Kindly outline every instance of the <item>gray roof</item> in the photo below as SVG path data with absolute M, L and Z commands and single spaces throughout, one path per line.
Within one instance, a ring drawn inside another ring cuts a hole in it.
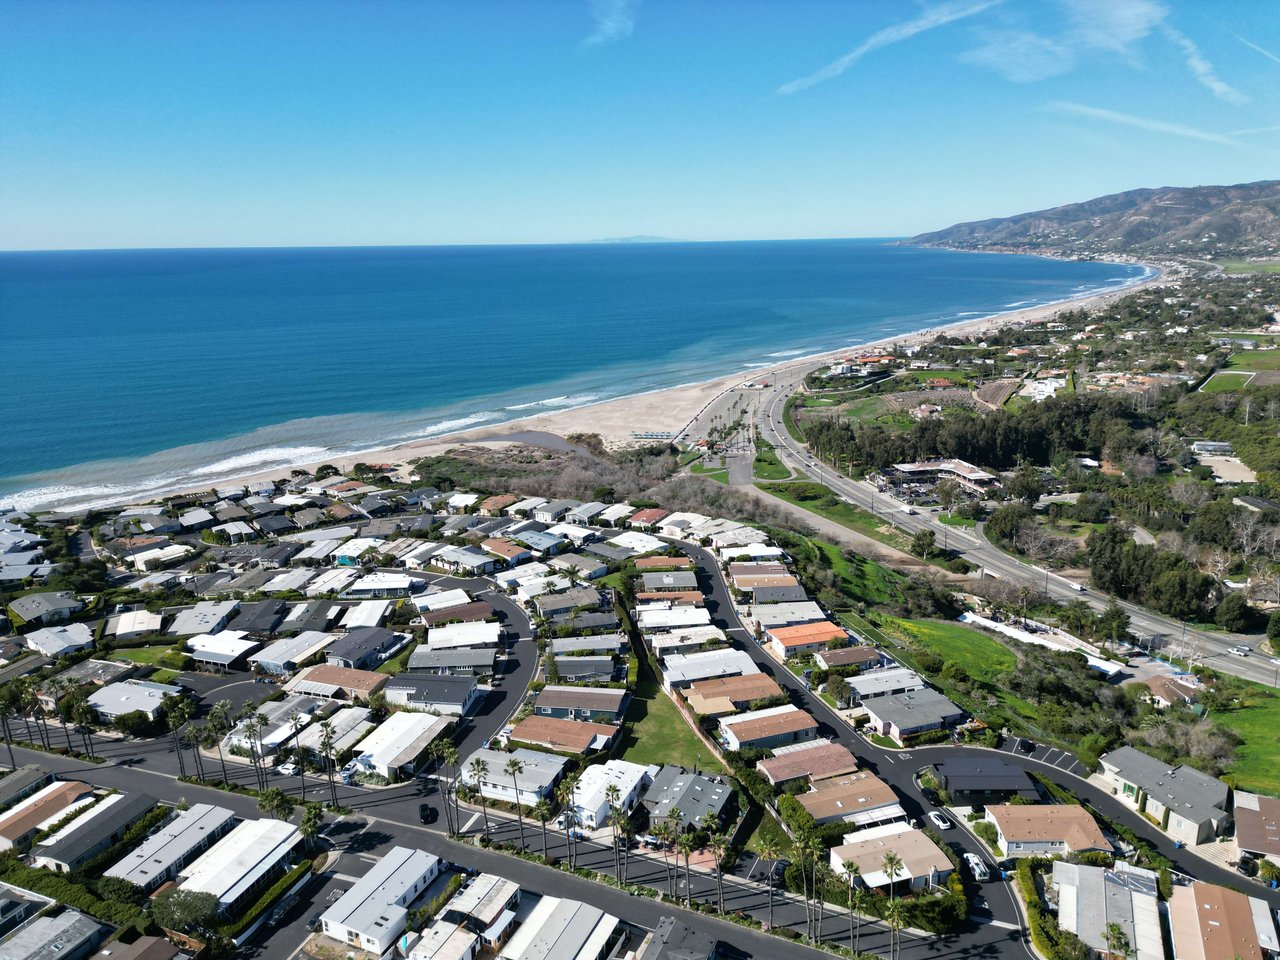
M 255 633 L 264 634 L 273 632 L 285 616 L 285 604 L 284 600 L 266 599 L 257 602 L 242 604 L 239 612 L 230 625 L 232 629 Z M 275 575 L 272 570 L 271 577 Z
M 555 638 L 551 639 L 551 648 L 553 653 L 559 655 L 571 653 L 606 651 L 610 652 L 622 650 L 626 644 L 626 639 L 620 633 L 612 633 L 589 636 L 575 636 Z
M 433 675 L 429 674 L 400 674 L 389 680 L 383 690 L 388 696 L 395 691 L 407 691 L 409 703 L 444 703 L 461 705 L 465 703 L 475 686 L 475 679 L 471 676 Z
M 642 577 L 642 588 L 644 592 L 663 591 L 693 591 L 698 590 L 697 576 L 695 572 L 690 571 L 646 572 Z
M 624 561 L 633 555 L 633 551 L 603 543 L 593 543 L 584 546 L 581 552 L 603 558 L 604 560 L 617 562 Z
M 557 668 L 562 676 L 566 678 L 579 677 L 611 677 L 615 669 L 615 662 L 611 656 L 586 656 L 584 657 L 562 657 L 556 659 Z
M 96 683 L 100 685 L 112 682 L 134 669 L 131 665 L 114 661 L 90 659 L 76 664 L 58 674 L 56 679 L 72 684 Z
M 791 586 L 771 586 L 757 587 L 752 591 L 753 603 L 758 604 L 801 602 L 807 600 L 807 594 L 803 587 L 798 585 Z
M 732 795 L 732 788 L 701 774 L 691 773 L 678 766 L 668 765 L 662 767 L 643 795 L 643 801 L 650 814 L 651 823 L 657 823 L 665 819 L 672 808 L 678 808 L 682 823 L 687 826 L 698 825 L 708 811 L 720 818 Z
M 359 661 L 376 652 L 388 649 L 396 642 L 394 633 L 384 628 L 376 627 L 358 627 L 335 640 L 325 652 L 330 659 L 337 658 L 354 661 Z
M 637 956 L 636 960 L 709 960 L 716 952 L 717 942 L 705 934 L 693 930 L 675 917 L 662 917 L 655 928 L 652 937 Z
M 593 587 L 579 586 L 554 594 L 544 594 L 534 598 L 535 605 L 544 616 L 560 612 L 570 611 L 579 608 L 597 608 L 601 605 L 602 599 L 600 592 Z
M 15 599 L 10 603 L 11 610 L 25 621 L 32 621 L 56 612 L 73 612 L 80 609 L 83 605 L 70 591 L 29 594 Z
M 1115 769 L 1120 778 L 1137 786 L 1162 804 L 1177 811 L 1179 815 L 1196 823 L 1218 819 L 1227 809 L 1230 788 L 1223 782 L 1185 764 L 1173 767 L 1130 746 L 1126 746 L 1110 752 L 1101 758 L 1105 767 Z
M 617 614 L 612 611 L 593 611 L 563 612 L 552 617 L 552 625 L 556 627 L 563 626 L 571 626 L 577 630 L 591 630 L 595 629 L 610 630 L 616 630 L 620 624 Z
M 1112 923 L 1119 925 L 1136 952 L 1138 960 L 1162 960 L 1164 953 L 1157 893 L 1157 874 L 1119 862 L 1114 870 L 1059 861 L 1053 864 L 1053 885 L 1058 888 L 1059 918 L 1062 928 L 1073 933 L 1095 950 L 1105 955 L 1108 951 L 1107 928 Z
M 410 656 L 408 663 L 408 671 L 426 671 L 456 668 L 492 668 L 497 652 L 494 648 L 457 648 L 435 651 L 429 649 L 425 646 L 418 646 Z
M 928 687 L 906 693 L 881 696 L 866 702 L 865 706 L 876 717 L 883 722 L 891 723 L 899 729 L 912 730 L 934 723 L 941 723 L 952 717 L 964 715 L 964 711 L 938 691 Z
M 200 803 L 180 812 L 148 837 L 132 851 L 105 871 L 105 875 L 127 880 L 146 890 L 171 872 L 189 863 L 195 853 L 202 852 L 210 838 L 219 836 L 235 818 L 231 810 L 223 807 Z
M 70 908 L 55 917 L 39 917 L 18 931 L 0 946 L 0 960 L 51 960 L 63 956 L 75 955 L 83 950 L 85 944 L 95 944 L 104 928 L 97 921 Z
M 347 890 L 336 903 L 325 911 L 323 918 L 326 922 L 381 940 L 385 931 L 401 926 L 407 911 L 398 903 L 414 890 L 415 886 L 424 876 L 438 872 L 439 858 L 423 850 L 397 846 L 382 855 L 367 873 Z
M 1014 792 L 1027 795 L 1029 799 L 1037 796 L 1034 784 L 1025 770 L 1002 759 L 988 754 L 967 754 L 949 759 L 937 764 L 935 768 L 947 791 L 975 791 Z
M 155 798 L 143 793 L 129 793 L 100 813 L 93 816 L 80 826 L 63 835 L 54 843 L 35 846 L 32 851 L 33 856 L 42 857 L 63 864 L 74 870 L 90 857 L 110 844 L 112 838 L 118 835 L 156 806 L 157 802 Z
M 52 781 L 52 774 L 36 765 L 28 764 L 17 768 L 0 780 L 0 809 L 5 808 L 15 801 Z
M 627 692 L 622 689 L 549 685 L 539 693 L 536 702 L 538 707 L 564 708 L 619 711 Z

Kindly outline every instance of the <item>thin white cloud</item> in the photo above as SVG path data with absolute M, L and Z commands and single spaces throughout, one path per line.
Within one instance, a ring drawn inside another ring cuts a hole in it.
M 1280 57 L 1266 49 L 1237 34 L 1232 34 L 1237 40 L 1246 46 L 1275 62 L 1280 64 Z
M 634 29 L 636 9 L 640 0 L 589 0 L 590 13 L 595 22 L 595 30 L 583 40 L 585 45 L 600 45 L 623 39 L 631 35 Z
M 917 18 L 885 28 L 873 34 L 848 53 L 812 74 L 784 84 L 775 92 L 780 95 L 790 95 L 841 75 L 868 53 L 908 39 L 924 32 L 973 16 L 998 4 L 1004 0 L 980 0 L 980 2 L 949 2 L 928 8 Z
M 1073 42 L 1088 48 L 1124 54 L 1128 54 L 1132 45 L 1146 38 L 1168 15 L 1168 8 L 1159 0 L 1060 0 L 1071 26 L 1070 31 Z
M 1052 109 L 1079 116 L 1132 127 L 1152 132 L 1161 133 L 1185 138 L 1235 147 L 1245 146 L 1230 136 L 1214 133 L 1183 125 L 1086 105 L 1068 101 L 1052 101 L 1047 105 Z
M 1230 131 L 1228 135 L 1232 137 L 1274 132 L 1280 131 L 1280 125 L 1273 125 L 1264 127 L 1252 128 Z
M 1248 97 L 1218 77 L 1212 65 L 1201 53 L 1197 45 L 1190 39 L 1172 27 L 1166 24 L 1161 27 L 1166 37 L 1183 51 L 1186 64 L 1199 83 L 1205 87 L 1221 100 L 1238 105 L 1248 102 Z

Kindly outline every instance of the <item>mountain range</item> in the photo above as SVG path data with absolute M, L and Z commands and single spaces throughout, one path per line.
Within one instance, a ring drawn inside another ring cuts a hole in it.
M 1227 186 L 1169 187 L 1135 189 L 1078 203 L 1013 216 L 963 223 L 912 238 L 908 243 L 971 250 L 997 250 L 1089 255 L 1108 253 L 1162 254 L 1213 259 L 1280 256 L 1280 179 Z

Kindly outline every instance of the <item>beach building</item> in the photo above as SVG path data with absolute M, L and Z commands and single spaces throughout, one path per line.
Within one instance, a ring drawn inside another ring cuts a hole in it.
M 0 779 L 0 810 L 3 810 L 50 784 L 54 778 L 52 773 L 35 764 L 27 764 L 17 768 Z
M 1115 944 L 1108 942 L 1108 930 L 1113 924 L 1119 927 L 1133 951 L 1134 960 L 1165 960 L 1165 938 L 1160 915 L 1157 873 L 1118 861 L 1112 870 L 1058 860 L 1053 863 L 1052 885 L 1057 897 L 1059 927 L 1074 934 L 1099 955 L 1106 957 Z
M 815 782 L 831 777 L 837 777 L 853 773 L 859 768 L 853 754 L 841 744 L 825 739 L 816 739 L 777 748 L 774 756 L 757 762 L 757 769 L 771 785 L 778 787 L 805 779 Z
M 1223 834 L 1231 821 L 1230 789 L 1225 783 L 1185 764 L 1173 767 L 1132 747 L 1125 746 L 1101 756 L 1102 777 L 1111 787 L 1114 795 L 1151 819 L 1170 836 L 1187 844 L 1201 843 Z
M 782 688 L 770 677 L 762 672 L 725 678 L 717 678 L 694 682 L 683 689 L 683 695 L 695 714 L 714 717 L 724 716 L 748 708 L 754 703 L 783 696 Z
M 290 866 L 302 839 L 297 827 L 288 822 L 274 819 L 244 820 L 181 872 L 181 888 L 186 891 L 210 893 L 217 899 L 219 911 L 226 915 L 235 916 Z
M 306 630 L 294 636 L 279 640 L 252 654 L 247 659 L 249 666 L 263 673 L 279 676 L 286 675 L 295 671 L 305 662 L 322 654 L 336 637 L 332 634 L 316 630 Z
M 619 799 L 616 806 L 624 812 L 630 812 L 638 801 L 642 792 L 652 783 L 659 770 L 658 766 L 646 766 L 622 760 L 610 760 L 603 764 L 592 765 L 583 770 L 574 787 L 571 802 L 579 823 L 590 829 L 596 829 L 606 825 L 611 806 L 608 797 L 609 787 L 617 787 Z
M 528 745 L 556 752 L 572 754 L 580 756 L 608 749 L 620 728 L 616 726 L 543 716 L 530 715 L 515 725 L 507 737 L 512 743 Z
M 1113 848 L 1087 809 L 1078 805 L 999 804 L 987 806 L 985 820 L 995 825 L 999 849 L 1004 857 L 1044 856 L 1065 855 L 1071 853 L 1097 852 L 1110 853 Z
M 544 895 L 497 955 L 497 960 L 599 960 L 610 957 L 625 933 L 617 918 L 589 904 Z
M 141 712 L 150 720 L 155 720 L 163 710 L 165 698 L 185 695 L 183 689 L 179 686 L 135 679 L 130 679 L 109 684 L 89 693 L 86 700 L 104 723 L 112 723 L 126 713 Z
M 407 927 L 408 909 L 424 893 L 440 872 L 440 858 L 423 850 L 397 846 L 382 855 L 369 871 L 321 915 L 321 930 L 327 936 L 346 944 L 379 956 L 389 950 Z
M 800 741 L 815 739 L 818 725 L 810 714 L 789 704 L 784 706 L 775 707 L 719 718 L 721 737 L 728 749 L 738 751 L 748 748 L 771 749 Z
M 831 849 L 829 856 L 830 868 L 841 878 L 846 878 L 849 864 L 855 865 L 859 870 L 854 881 L 872 890 L 888 890 L 891 885 L 917 891 L 933 887 L 945 881 L 954 868 L 950 859 L 924 832 L 905 823 L 890 823 L 861 830 L 845 835 L 844 843 Z M 885 870 L 885 855 L 895 853 L 900 862 L 900 870 L 892 881 Z
M 682 829 L 695 829 L 701 827 L 707 814 L 712 815 L 719 824 L 730 814 L 730 803 L 733 798 L 733 790 L 720 779 L 688 771 L 677 765 L 664 765 L 652 777 L 652 781 L 644 791 L 641 800 L 648 813 L 651 825 L 666 821 L 673 811 L 678 811 Z
M 27 648 L 45 656 L 54 659 L 84 650 L 92 648 L 94 643 L 92 631 L 88 625 L 81 623 L 71 623 L 39 628 L 23 636 L 22 641 Z
M 494 951 L 504 943 L 511 931 L 516 919 L 516 911 L 521 899 L 521 890 L 514 881 L 490 873 L 480 873 L 475 876 L 470 884 L 459 891 L 442 909 L 439 916 L 442 922 L 456 924 L 478 936 L 484 949 Z
M 108 796 L 67 825 L 33 847 L 30 852 L 32 865 L 63 873 L 68 873 L 79 869 L 96 855 L 123 838 L 126 831 L 154 808 L 157 803 L 156 798 L 140 793 L 121 793 Z
M 388 703 L 442 715 L 461 717 L 469 715 L 484 697 L 473 674 L 461 675 L 405 673 L 391 678 L 383 690 Z
M 16 804 L 0 817 L 0 850 L 11 850 L 26 851 L 37 832 L 56 824 L 65 817 L 93 802 L 96 796 L 89 785 L 73 781 L 56 781 L 45 786 Z
M 129 881 L 148 894 L 177 875 L 185 866 L 233 828 L 236 818 L 231 810 L 201 802 L 177 813 L 123 858 L 107 869 L 103 875 Z
M 731 648 L 723 648 L 692 654 L 670 654 L 665 657 L 662 667 L 663 685 L 668 692 L 681 690 L 701 681 L 759 674 L 759 669 L 747 652 Z
M 1207 883 L 1194 881 L 1173 887 L 1168 908 L 1174 960 L 1263 960 L 1280 952 L 1274 919 L 1265 901 L 1238 891 Z
M 247 631 L 237 630 L 223 630 L 216 634 L 203 634 L 192 637 L 186 642 L 186 649 L 193 659 L 203 667 L 226 672 L 243 664 L 246 657 L 261 646 L 259 642 L 249 638 Z
M 464 784 L 478 790 L 489 799 L 515 803 L 519 794 L 519 804 L 532 807 L 539 799 L 547 799 L 562 776 L 568 763 L 568 758 L 535 750 L 519 748 L 508 753 L 486 748 L 474 752 L 463 761 L 461 778 Z M 513 758 L 521 763 L 522 769 L 514 778 L 505 770 L 506 766 Z M 478 779 L 475 765 L 478 760 L 488 769 Z
M 91 955 L 108 930 L 95 919 L 68 908 L 57 914 L 37 917 L 0 944 L 0 960 L 83 960 Z
M 626 689 L 548 685 L 539 693 L 535 702 L 536 715 L 595 722 L 619 723 L 625 711 L 627 693 Z
M 431 744 L 451 728 L 454 719 L 409 711 L 401 711 L 392 714 L 356 745 L 353 751 L 358 769 L 377 774 L 392 782 L 399 782 L 413 776 L 425 761 Z

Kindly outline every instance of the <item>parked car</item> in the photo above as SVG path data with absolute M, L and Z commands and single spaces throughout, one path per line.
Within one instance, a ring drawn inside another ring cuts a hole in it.
M 282 776 L 296 776 L 299 772 L 299 768 L 297 764 L 291 760 L 280 765 L 276 769 L 276 773 Z
M 988 880 L 990 876 L 990 872 L 986 863 L 976 855 L 972 853 L 966 852 L 963 856 L 964 861 L 968 866 L 975 879 L 980 882 Z
M 425 803 L 419 805 L 419 816 L 421 824 L 433 824 L 438 818 L 439 814 L 437 810 L 429 804 Z
M 772 870 L 773 878 L 775 882 L 782 880 L 785 874 L 786 869 L 790 866 L 791 861 L 784 859 L 780 859 L 774 863 Z
M 927 815 L 929 820 L 940 830 L 947 830 L 953 828 L 953 824 L 943 813 L 936 811 L 930 811 Z

